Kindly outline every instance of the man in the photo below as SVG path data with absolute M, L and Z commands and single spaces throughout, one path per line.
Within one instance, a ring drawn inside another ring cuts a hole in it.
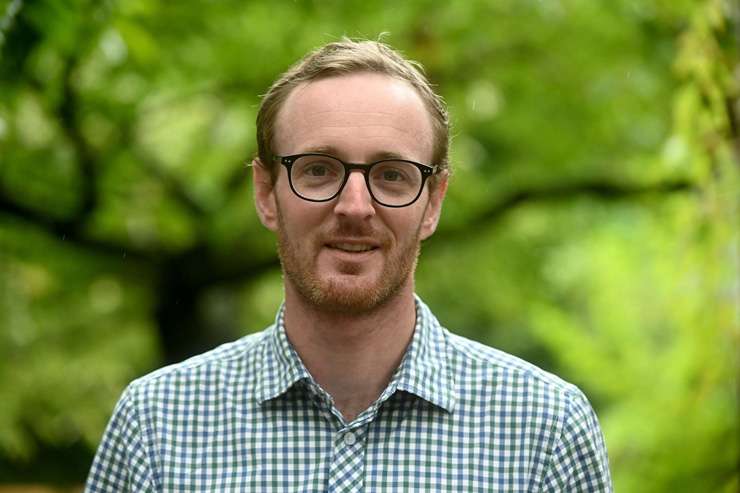
M 90 472 L 86 491 L 337 491 L 420 491 L 581 492 L 612 491 L 607 458 L 597 419 L 579 389 L 515 357 L 451 334 L 440 326 L 427 306 L 414 293 L 414 271 L 421 241 L 435 232 L 447 186 L 448 122 L 444 105 L 416 66 L 382 43 L 344 40 L 312 52 L 275 82 L 262 101 L 257 126 L 259 157 L 252 162 L 256 206 L 261 222 L 276 234 L 285 283 L 285 300 L 272 327 L 174 366 L 167 367 L 132 383 L 119 401 Z

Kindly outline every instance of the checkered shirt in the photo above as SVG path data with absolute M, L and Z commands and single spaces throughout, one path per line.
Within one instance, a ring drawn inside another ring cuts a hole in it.
M 401 364 L 378 400 L 349 423 L 345 421 L 328 394 L 316 384 L 287 339 L 283 324 L 283 308 L 270 328 L 133 381 L 123 393 L 103 437 L 87 481 L 86 492 L 297 492 L 612 492 L 606 449 L 596 416 L 582 392 L 574 386 L 515 357 L 448 332 L 417 297 L 416 330 Z

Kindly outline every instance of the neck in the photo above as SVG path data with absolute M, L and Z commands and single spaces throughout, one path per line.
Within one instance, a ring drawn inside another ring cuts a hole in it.
M 286 283 L 285 328 L 288 338 L 300 356 L 305 366 L 317 383 L 333 397 L 335 406 L 349 422 L 374 402 L 386 387 L 399 364 L 413 335 L 416 317 L 412 283 L 409 283 L 383 305 L 367 313 L 353 314 L 324 311 L 310 304 Z

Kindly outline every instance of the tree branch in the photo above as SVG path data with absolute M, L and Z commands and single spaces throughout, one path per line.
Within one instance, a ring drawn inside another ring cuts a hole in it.
M 79 107 L 80 103 L 78 95 L 74 89 L 72 78 L 79 61 L 77 57 L 70 57 L 67 61 L 62 77 L 63 83 L 63 92 L 61 103 L 57 109 L 58 120 L 65 135 L 72 145 L 75 151 L 82 179 L 81 201 L 77 211 L 73 216 L 66 220 L 66 228 L 70 230 L 79 230 L 83 228 L 94 212 L 98 203 L 98 199 L 96 182 L 97 178 L 96 163 L 97 157 L 86 141 L 79 124 Z
M 729 124 L 730 140 L 733 147 L 738 166 L 740 166 L 740 114 L 740 96 L 736 96 L 734 97 L 729 97 L 725 98 L 725 105 Z
M 518 190 L 511 193 L 479 212 L 470 220 L 462 224 L 448 227 L 439 231 L 430 239 L 430 243 L 441 244 L 469 235 L 472 228 L 477 228 L 497 220 L 516 207 L 529 203 L 546 202 L 558 202 L 581 197 L 592 197 L 605 201 L 621 201 L 640 196 L 658 194 L 662 195 L 667 194 L 697 191 L 696 185 L 686 180 L 674 180 L 651 185 L 627 185 L 603 182 L 588 182 L 558 185 L 547 188 Z
M 85 235 L 80 228 L 76 227 L 76 222 L 65 219 L 56 219 L 40 211 L 15 202 L 8 198 L 0 187 L 0 213 L 20 220 L 27 224 L 37 227 L 50 235 L 65 241 L 73 242 L 80 247 L 100 254 L 146 261 L 158 257 L 158 253 L 140 249 L 130 245 L 125 245 L 117 242 L 94 238 Z

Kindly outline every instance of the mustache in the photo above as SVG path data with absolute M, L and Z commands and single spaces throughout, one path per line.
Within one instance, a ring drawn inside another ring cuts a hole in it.
M 372 227 L 358 225 L 348 226 L 339 226 L 331 229 L 326 236 L 333 237 L 376 237 L 383 236 L 381 232 Z
M 319 236 L 323 242 L 336 238 L 351 238 L 366 239 L 371 238 L 375 241 L 379 242 L 383 245 L 390 244 L 390 239 L 387 231 L 382 230 L 366 223 L 348 222 L 339 222 Z

